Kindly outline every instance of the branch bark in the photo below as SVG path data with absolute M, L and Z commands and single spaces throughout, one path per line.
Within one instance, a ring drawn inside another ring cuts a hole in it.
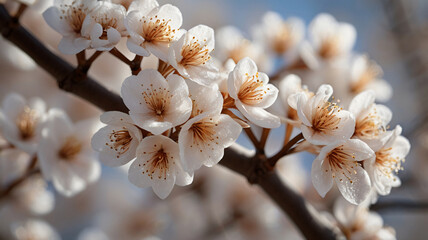
M 0 28 L 2 36 L 7 39 L 29 55 L 42 68 L 52 75 L 56 80 L 60 88 L 66 91 L 76 95 L 86 100 L 105 111 L 116 111 L 129 112 L 120 96 L 106 89 L 94 80 L 76 72 L 75 68 L 53 53 L 48 49 L 30 33 L 18 23 L 12 21 L 11 17 L 5 8 L 3 4 L 0 4 Z M 225 150 L 225 154 L 221 164 L 242 175 L 248 178 L 255 175 L 258 176 L 257 183 L 278 205 L 287 214 L 300 230 L 303 235 L 308 239 L 335 239 L 337 235 L 328 227 L 319 220 L 319 214 L 303 197 L 296 193 L 280 180 L 279 176 L 274 172 L 264 173 L 260 174 L 256 162 L 261 162 L 256 159 L 243 153 L 235 148 L 229 148 Z
M 427 211 L 428 209 L 428 201 L 415 200 L 401 199 L 397 199 L 395 200 L 387 200 L 381 201 L 375 204 L 370 207 L 370 210 L 377 211 L 390 211 L 394 210 L 401 211 L 415 210 L 420 211 Z
M 13 21 L 13 20 L 2 3 L 0 9 L 0 23 L 1 33 L 3 37 L 13 43 L 27 54 L 42 68 L 55 78 L 60 89 L 69 92 L 82 98 L 90 102 L 105 111 L 116 110 L 126 112 L 128 111 L 121 98 L 116 94 L 108 90 L 91 78 L 80 74 L 68 63 L 53 53 L 49 49 L 18 23 Z

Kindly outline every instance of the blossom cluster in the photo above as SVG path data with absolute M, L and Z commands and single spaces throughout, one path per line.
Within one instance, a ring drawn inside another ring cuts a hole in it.
M 73 124 L 65 112 L 57 108 L 47 109 L 45 102 L 39 98 L 34 98 L 27 100 L 19 94 L 11 93 L 4 98 L 0 112 L 0 124 L 1 136 L 5 139 L 0 155 L 2 185 L 4 186 L 26 174 L 30 174 L 39 167 L 44 180 L 52 182 L 56 190 L 66 196 L 71 196 L 81 191 L 90 183 L 98 179 L 100 175 L 100 165 L 90 145 L 91 134 L 95 132 L 97 126 L 96 122 L 88 120 Z M 44 193 L 35 195 L 39 195 L 42 207 L 52 201 L 45 199 L 53 196 L 41 197 L 49 193 L 46 189 L 46 184 L 39 176 L 34 175 L 32 181 L 26 181 L 31 185 L 21 187 L 32 191 L 22 191 L 24 195 L 32 192 Z M 37 208 L 38 204 L 28 206 Z
M 383 226 L 382 218 L 368 210 L 368 206 L 376 201 L 378 195 L 389 195 L 392 188 L 401 184 L 397 174 L 410 150 L 410 143 L 402 134 L 400 125 L 390 128 L 392 113 L 387 106 L 376 103 L 387 101 L 392 95 L 391 87 L 381 77 L 383 69 L 366 55 L 353 52 L 357 32 L 352 25 L 338 21 L 328 14 L 320 14 L 305 28 L 303 21 L 294 17 L 286 19 L 273 12 L 266 13 L 261 22 L 252 29 L 252 41 L 235 27 L 229 26 L 216 30 L 204 25 L 198 25 L 188 30 L 182 29 L 183 19 L 180 9 L 170 4 L 161 5 L 155 0 L 114 1 L 106 0 L 58 0 L 42 14 L 46 23 L 62 36 L 58 48 L 63 54 L 80 54 L 88 50 L 117 52 L 119 41 L 126 41 L 127 50 L 142 58 L 151 56 L 157 59 L 157 69 L 146 68 L 135 72 L 122 81 L 120 94 L 129 112 L 108 111 L 101 115 L 102 127 L 90 120 L 73 123 L 63 110 L 55 108 L 48 109 L 43 101 L 37 98 L 27 100 L 17 94 L 10 94 L 4 99 L 0 113 L 0 155 L 0 184 L 4 187 L 23 176 L 31 175 L 31 181 L 27 181 L 14 193 L 19 201 L 15 202 L 36 213 L 46 213 L 52 209 L 53 197 L 45 183 L 50 180 L 58 192 L 69 197 L 82 191 L 99 178 L 101 170 L 98 160 L 110 167 L 127 166 L 129 181 L 140 188 L 150 187 L 159 198 L 164 199 L 169 196 L 175 185 L 184 186 L 192 184 L 196 170 L 213 167 L 222 160 L 226 148 L 234 145 L 244 128 L 257 149 L 263 140 L 260 132 L 285 126 L 284 146 L 298 139 L 284 155 L 306 151 L 315 155 L 311 170 L 312 185 L 323 199 L 335 184 L 346 202 L 337 200 L 333 216 L 326 216 L 348 238 L 369 238 L 394 239 L 395 232 Z M 225 198 L 241 190 L 230 182 L 230 186 L 223 186 Z M 48 228 L 41 223 L 32 221 L 23 224 L 27 228 Z M 224 176 L 216 173 L 207 177 L 213 182 Z M 241 195 L 229 205 L 240 205 Z M 284 66 L 273 74 L 276 63 L 280 63 Z M 43 178 L 36 175 L 39 168 Z M 282 171 L 278 161 L 276 170 Z M 29 193 L 38 196 L 29 198 Z

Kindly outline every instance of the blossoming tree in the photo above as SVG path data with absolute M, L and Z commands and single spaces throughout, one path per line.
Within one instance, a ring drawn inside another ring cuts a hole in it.
M 61 54 L 76 55 L 77 66 L 73 67 L 46 47 L 20 24 L 19 20 L 25 9 L 37 3 L 19 0 L 15 5 L 0 5 L 0 27 L 3 36 L 21 49 L 56 80 L 60 88 L 80 97 L 104 111 L 97 121 L 85 120 L 73 123 L 65 110 L 49 107 L 40 98 L 26 99 L 18 93 L 10 93 L 2 101 L 0 112 L 0 136 L 4 139 L 0 151 L 0 199 L 10 204 L 26 198 L 26 187 L 37 192 L 37 200 L 19 203 L 31 211 L 41 214 L 51 211 L 54 197 L 45 185 L 50 183 L 59 194 L 69 197 L 79 194 L 100 178 L 102 164 L 111 167 L 125 166 L 129 182 L 140 188 L 151 187 L 159 202 L 170 198 L 175 185 L 184 186 L 195 184 L 199 172 L 214 183 L 225 176 L 215 170 L 219 164 L 247 178 L 250 184 L 256 184 L 287 214 L 303 236 L 309 239 L 332 239 L 342 237 L 350 239 L 395 239 L 394 229 L 384 226 L 379 215 L 369 211 L 369 206 L 377 201 L 378 195 L 388 195 L 393 187 L 400 187 L 399 171 L 410 149 L 409 141 L 401 135 L 401 126 L 389 127 L 393 113 L 384 105 L 376 103 L 391 98 L 393 90 L 381 77 L 382 69 L 367 56 L 352 52 L 356 37 L 356 30 L 352 25 L 338 21 L 329 14 L 321 14 L 315 17 L 306 30 L 302 20 L 294 17 L 283 19 L 278 13 L 268 12 L 253 30 L 254 40 L 246 39 L 238 29 L 228 26 L 214 31 L 210 26 L 198 25 L 188 30 L 182 29 L 183 17 L 179 9 L 171 4 L 161 5 L 155 0 L 114 1 L 78 0 L 59 0 L 42 12 L 45 23 L 62 36 L 57 46 Z M 328 195 L 336 200 L 332 213 L 321 213 L 312 206 L 301 192 L 282 179 L 281 161 L 301 152 L 313 153 L 310 175 L 315 190 L 322 199 Z M 120 89 L 107 90 L 101 83 L 87 76 L 92 64 L 110 53 L 130 68 L 130 75 L 123 79 Z M 32 234 L 39 239 L 58 239 L 59 235 L 47 224 L 37 219 L 20 223 L 14 233 L 16 238 L 21 239 Z M 254 151 L 243 148 L 236 142 L 242 132 L 253 143 Z M 218 194 L 227 195 L 243 187 L 231 184 L 223 189 L 235 189 Z M 268 139 L 273 131 L 283 131 L 283 139 Z M 157 67 L 147 69 L 143 63 L 155 59 Z M 280 142 L 278 150 L 268 152 L 269 144 Z M 284 65 L 278 69 L 273 68 L 275 61 Z M 116 239 L 105 230 L 102 236 Z M 38 187 L 26 186 L 38 181 Z M 125 211 L 138 212 L 137 208 L 130 208 Z

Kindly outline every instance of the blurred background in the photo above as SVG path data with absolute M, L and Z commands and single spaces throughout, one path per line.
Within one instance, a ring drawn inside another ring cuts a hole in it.
M 138 189 L 128 182 L 126 170 L 103 167 L 102 178 L 76 197 L 68 199 L 56 194 L 55 207 L 51 213 L 36 218 L 45 220 L 57 230 L 63 239 L 110 239 L 139 239 L 143 236 L 155 236 L 166 239 L 301 239 L 300 234 L 276 206 L 267 199 L 261 190 L 246 183 L 245 179 L 232 173 L 220 166 L 196 172 L 195 182 L 187 187 L 175 188 L 167 200 L 161 201 L 152 195 L 151 189 Z M 275 11 L 284 18 L 295 16 L 303 19 L 306 25 L 318 14 L 323 12 L 332 14 L 338 21 L 351 23 L 357 30 L 356 52 L 366 53 L 382 67 L 385 79 L 391 84 L 394 90 L 392 99 L 385 103 L 393 112 L 392 126 L 399 124 L 403 127 L 403 135 L 411 141 L 412 149 L 399 175 L 402 180 L 402 187 L 394 188 L 390 196 L 382 197 L 378 201 L 400 199 L 428 201 L 428 103 L 428 0 L 364 0 L 354 1 L 332 0 L 267 0 L 263 1 L 243 0 L 174 0 L 168 1 L 160 0 L 160 4 L 171 3 L 180 9 L 184 18 L 183 28 L 188 29 L 199 24 L 205 24 L 216 29 L 230 24 L 241 29 L 246 37 L 250 38 L 251 27 L 260 22 L 265 11 Z M 58 90 L 52 78 L 24 56 L 19 55 L 10 44 L 0 39 L 0 99 L 10 92 L 17 92 L 27 97 L 38 96 L 45 100 L 49 107 L 60 107 L 66 110 L 74 121 L 89 118 L 98 118 L 101 112 L 83 101 Z M 427 231 L 428 213 L 427 209 L 390 208 L 379 211 L 386 225 L 392 226 L 396 231 L 398 239 L 426 239 Z M 297 154 L 281 161 L 280 172 L 291 185 L 315 204 L 320 200 L 310 183 L 310 166 L 314 156 L 307 154 Z M 131 73 L 127 67 L 109 54 L 104 54 L 89 71 L 96 79 L 118 93 L 121 83 Z M 56 48 L 61 36 L 48 27 L 37 10 L 29 9 L 22 18 L 23 24 L 60 56 Z M 15 218 L 25 217 L 26 213 L 12 216 L 3 210 L 1 220 L 0 238 L 8 238 L 7 230 Z M 268 141 L 273 150 L 281 143 L 283 130 L 277 129 Z M 156 62 L 148 58 L 144 60 L 144 67 L 156 67 Z M 243 134 L 237 142 L 250 148 L 250 143 Z M 75 65 L 74 56 L 62 56 Z M 330 208 L 326 203 L 321 209 Z

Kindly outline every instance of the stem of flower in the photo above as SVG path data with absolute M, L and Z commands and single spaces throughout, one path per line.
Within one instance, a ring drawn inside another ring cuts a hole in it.
M 27 179 L 31 176 L 35 174 L 40 172 L 40 170 L 35 168 L 37 161 L 37 156 L 33 156 L 35 157 L 32 157 L 31 161 L 27 168 L 26 172 L 20 177 L 16 179 L 7 186 L 7 187 L 0 191 L 0 201 L 10 195 L 13 191 L 15 189 L 20 185 Z
M 288 123 L 286 127 L 284 141 L 283 147 L 284 146 L 288 143 L 291 136 L 293 130 L 293 126 L 292 125 Z
M 82 50 L 82 51 L 76 54 L 76 56 L 77 62 L 79 67 L 84 65 L 86 62 L 86 50 Z
M 291 148 L 297 143 L 304 138 L 302 133 L 301 133 L 297 135 L 292 139 L 276 154 L 270 158 L 268 158 L 266 162 L 268 167 L 271 169 L 273 169 L 277 161 L 284 156 L 290 153 Z
M 130 60 L 124 55 L 116 48 L 115 47 L 109 51 L 111 54 L 126 64 L 130 66 L 132 65 L 132 61 Z
M 141 63 L 143 59 L 143 56 L 136 55 L 132 61 L 130 65 L 131 71 L 132 71 L 132 75 L 137 75 L 141 70 Z
M 104 52 L 102 51 L 97 51 L 90 56 L 92 57 L 88 57 L 90 58 L 86 60 L 86 65 L 88 65 L 88 69 L 90 65 L 91 66 L 94 61 Z
M 263 128 L 260 142 L 259 144 L 260 150 L 264 150 L 267 140 L 268 137 L 271 129 L 267 128 Z
M 251 129 L 252 128 L 244 128 L 244 130 L 246 134 L 255 147 L 256 149 L 260 149 L 259 146 L 260 146 L 258 141 Z
M 17 11 L 13 17 L 14 21 L 18 22 L 20 17 L 21 17 L 23 13 L 24 13 L 28 6 L 26 4 L 20 3 L 19 7 Z

